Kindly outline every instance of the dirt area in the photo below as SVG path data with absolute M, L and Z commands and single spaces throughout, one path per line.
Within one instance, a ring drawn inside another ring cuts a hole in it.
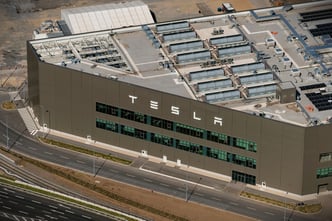
M 253 219 L 229 212 L 217 209 L 191 202 L 185 202 L 183 199 L 167 196 L 163 194 L 149 190 L 135 187 L 122 183 L 117 182 L 99 177 L 94 177 L 88 174 L 49 164 L 49 165 L 72 176 L 78 178 L 112 193 L 125 198 L 162 211 L 190 221 L 211 220 L 236 221 L 248 221 Z M 164 221 L 177 220 L 173 218 L 166 218 L 144 210 L 125 204 L 72 182 L 61 177 L 48 172 L 25 161 L 18 159 L 3 151 L 0 152 L 11 158 L 24 169 L 29 171 L 45 180 L 49 180 L 67 189 L 75 190 L 75 192 L 92 200 L 102 202 L 107 205 L 112 205 L 123 210 L 152 220 Z

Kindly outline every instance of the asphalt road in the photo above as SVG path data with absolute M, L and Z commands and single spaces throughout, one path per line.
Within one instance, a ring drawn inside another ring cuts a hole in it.
M 59 202 L 48 198 L 43 197 L 16 189 L 0 184 L 0 220 L 4 221 L 7 220 L 59 220 L 79 221 L 90 220 L 110 221 L 115 220 L 107 217 L 94 213 L 87 211 L 83 208 L 79 208 L 72 205 L 67 204 L 63 202 Z
M 122 182 L 141 187 L 188 200 L 223 209 L 251 217 L 261 220 L 278 221 L 285 219 L 295 221 L 317 220 L 320 214 L 310 215 L 306 215 L 276 207 L 271 206 L 241 198 L 237 194 L 242 184 L 226 184 L 219 180 L 201 176 L 174 168 L 166 167 L 161 164 L 153 163 L 141 158 L 136 159 L 131 166 L 126 166 L 102 159 L 70 151 L 60 148 L 55 148 L 51 146 L 40 143 L 33 139 L 27 131 L 18 127 L 13 130 L 4 124 L 3 111 L 1 111 L 0 116 L 0 143 L 6 144 L 7 132 L 9 137 L 9 149 L 27 155 L 60 165 L 90 173 L 98 173 L 97 176 L 101 176 Z M 11 117 L 10 125 L 20 125 L 20 117 L 14 117 L 14 112 Z M 162 174 L 156 174 L 157 172 L 162 172 Z M 18 121 L 16 124 L 14 120 Z

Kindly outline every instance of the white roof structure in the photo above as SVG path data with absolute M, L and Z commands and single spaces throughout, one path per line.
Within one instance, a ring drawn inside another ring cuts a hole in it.
M 66 9 L 61 9 L 61 19 L 66 22 L 72 34 L 76 34 L 88 32 L 93 32 L 102 30 L 113 29 L 124 27 L 155 23 L 147 5 L 140 1 L 133 1 L 131 2 L 127 2 L 115 4 L 107 4 L 91 6 L 74 8 Z

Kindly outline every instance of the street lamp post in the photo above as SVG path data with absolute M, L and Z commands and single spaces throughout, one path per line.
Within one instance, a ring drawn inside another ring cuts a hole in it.
M 8 125 L 8 116 L 6 119 L 6 147 L 8 151 L 9 149 L 9 140 Z

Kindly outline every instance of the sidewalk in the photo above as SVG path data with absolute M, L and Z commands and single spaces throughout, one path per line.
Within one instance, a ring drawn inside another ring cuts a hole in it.
M 226 185 L 230 184 L 232 181 L 231 177 L 194 167 L 184 164 L 177 162 L 171 161 L 156 157 L 115 146 L 100 142 L 90 139 L 73 135 L 58 131 L 46 129 L 48 131 L 42 131 L 46 128 L 41 128 L 40 132 L 46 133 L 49 135 L 59 137 L 83 144 L 95 147 L 114 152 L 135 158 L 143 157 L 149 161 L 158 164 L 164 163 L 162 164 L 171 168 L 175 168 L 205 177 L 207 177 L 219 180 Z M 312 194 L 303 196 L 268 187 L 256 186 L 245 184 L 244 191 L 265 197 L 283 202 L 285 201 L 289 203 L 299 203 L 303 202 L 309 204 L 319 203 L 317 198 L 318 194 Z

